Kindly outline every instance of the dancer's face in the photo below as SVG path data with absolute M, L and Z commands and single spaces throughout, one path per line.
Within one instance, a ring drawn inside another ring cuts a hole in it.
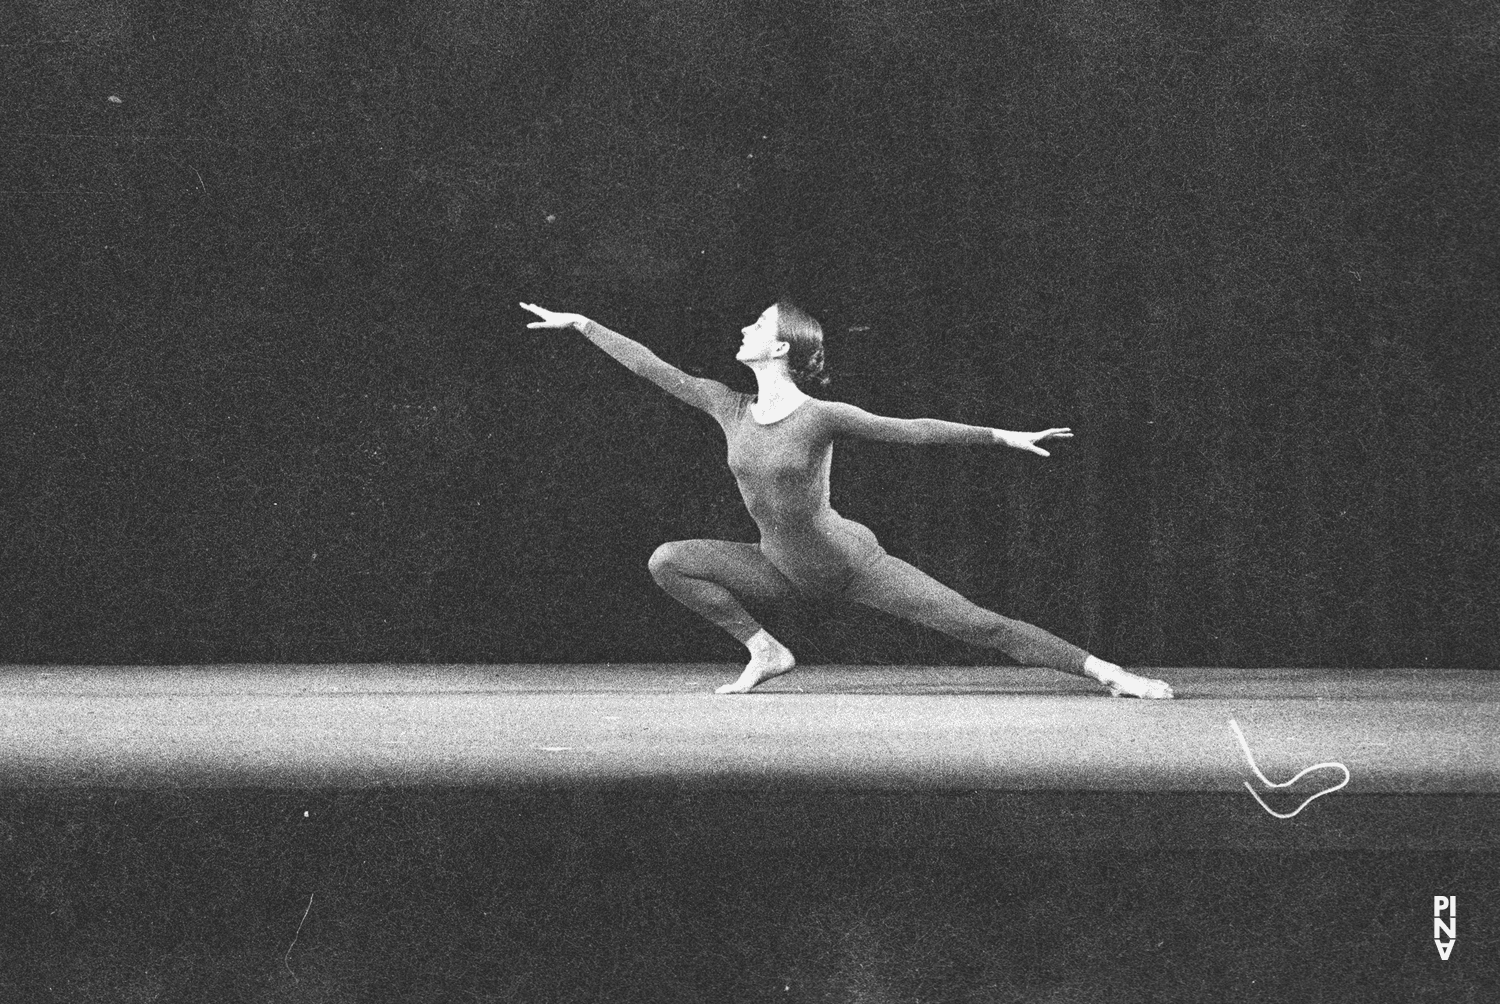
M 773 305 L 765 310 L 754 323 L 742 329 L 743 340 L 740 348 L 736 355 L 737 360 L 746 363 L 766 361 L 784 356 L 789 352 L 790 344 L 778 338 L 778 309 Z

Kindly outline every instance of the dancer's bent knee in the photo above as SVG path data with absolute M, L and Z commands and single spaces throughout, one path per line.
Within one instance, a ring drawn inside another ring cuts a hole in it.
M 666 542 L 657 547 L 648 560 L 648 570 L 657 584 L 665 588 L 666 584 L 664 580 L 680 572 L 683 548 L 680 542 Z
M 718 626 L 739 641 L 744 642 L 762 629 L 760 623 L 744 606 L 734 592 L 713 574 L 712 563 L 694 559 L 694 542 L 675 541 L 662 544 L 656 548 L 648 561 L 648 570 L 660 588 L 682 604 Z

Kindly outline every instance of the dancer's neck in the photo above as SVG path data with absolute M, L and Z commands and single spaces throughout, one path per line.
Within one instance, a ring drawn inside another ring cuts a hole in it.
M 764 423 L 774 422 L 788 415 L 809 398 L 795 383 L 784 362 L 778 359 L 749 365 L 757 379 L 757 396 L 752 405 L 752 413 L 757 421 Z

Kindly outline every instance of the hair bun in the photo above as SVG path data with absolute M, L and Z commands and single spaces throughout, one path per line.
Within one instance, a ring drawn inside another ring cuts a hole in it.
M 812 317 L 800 308 L 786 300 L 780 300 L 778 304 L 778 336 L 789 343 L 791 348 L 788 364 L 792 377 L 799 384 L 808 383 L 826 387 L 830 378 L 825 374 L 826 360 L 823 345 L 823 333 L 821 325 Z

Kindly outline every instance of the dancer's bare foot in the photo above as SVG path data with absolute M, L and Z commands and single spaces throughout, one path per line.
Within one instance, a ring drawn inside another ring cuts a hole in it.
M 1090 656 L 1085 665 L 1085 674 L 1106 686 L 1112 697 L 1133 697 L 1145 699 L 1173 699 L 1175 695 L 1170 685 L 1163 681 L 1140 676 L 1129 672 L 1118 666 Z
M 739 678 L 733 683 L 716 688 L 716 694 L 733 694 L 746 693 L 763 682 L 790 671 L 795 665 L 793 654 L 783 645 L 763 629 L 745 642 L 751 654 L 751 660 Z

